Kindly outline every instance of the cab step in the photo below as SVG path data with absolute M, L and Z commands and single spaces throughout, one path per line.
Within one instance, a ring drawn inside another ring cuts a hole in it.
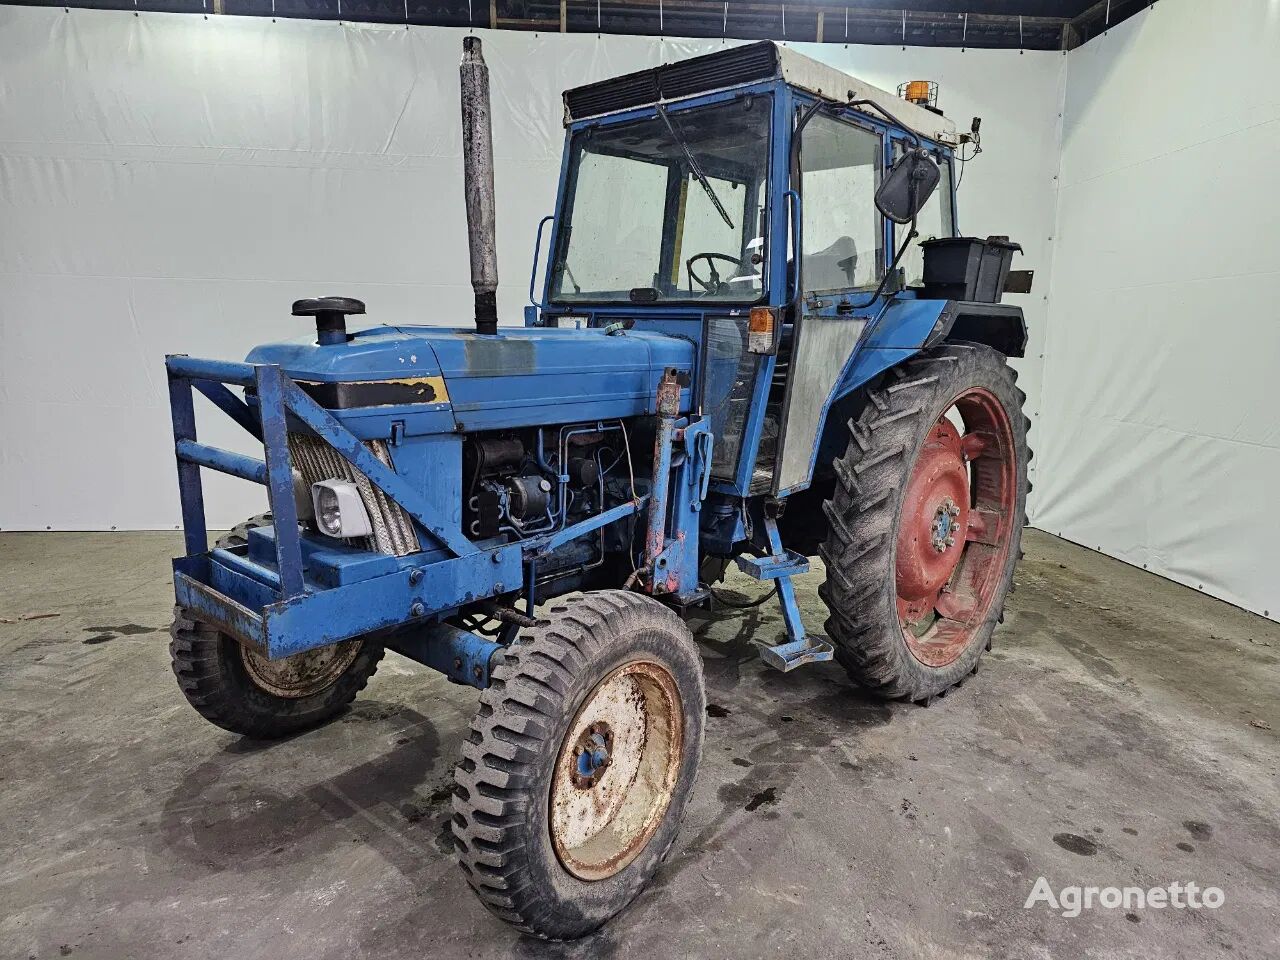
M 783 644 L 773 645 L 753 640 L 763 663 L 784 673 L 811 663 L 830 661 L 834 656 L 834 645 L 824 637 L 808 634 L 804 628 L 791 577 L 809 572 L 809 558 L 782 545 L 775 517 L 766 514 L 763 525 L 767 540 L 768 554 L 758 557 L 740 556 L 736 558 L 737 566 L 748 576 L 761 581 L 774 580 L 788 639 Z
M 760 581 L 771 580 L 803 574 L 809 571 L 810 565 L 808 557 L 785 548 L 771 556 L 757 557 L 740 556 L 734 559 L 738 567 L 748 576 Z
M 810 634 L 797 640 L 777 645 L 769 645 L 760 641 L 752 641 L 757 646 L 760 659 L 767 665 L 784 673 L 811 663 L 830 661 L 834 655 L 834 646 L 830 641 L 822 637 Z

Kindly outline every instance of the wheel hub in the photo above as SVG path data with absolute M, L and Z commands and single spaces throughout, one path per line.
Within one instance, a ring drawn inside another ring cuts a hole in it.
M 292 699 L 300 698 L 320 692 L 338 680 L 359 654 L 363 641 L 357 639 L 328 645 L 280 659 L 273 660 L 263 656 L 246 646 L 240 644 L 241 658 L 246 672 L 255 685 L 276 696 Z
M 581 735 L 575 748 L 576 763 L 571 778 L 575 786 L 581 789 L 591 789 L 599 783 L 611 761 L 610 753 L 614 740 L 612 731 L 605 721 L 597 721 L 586 728 Z
M 931 541 L 934 549 L 940 553 L 944 552 L 955 544 L 955 522 L 960 514 L 960 509 L 948 496 L 937 508 L 931 530 Z
M 953 549 L 958 539 L 963 543 L 963 532 L 968 522 L 969 480 L 959 434 L 949 422 L 941 420 L 932 428 L 919 455 L 905 493 L 900 521 L 896 560 L 896 578 L 899 598 L 909 601 L 924 601 L 935 595 L 949 579 L 964 549 Z

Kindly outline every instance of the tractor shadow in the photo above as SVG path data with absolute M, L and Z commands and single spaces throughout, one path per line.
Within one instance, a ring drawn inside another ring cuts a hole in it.
M 451 765 L 443 762 L 438 730 L 429 719 L 411 708 L 374 701 L 358 701 L 350 710 L 319 729 L 278 741 L 264 742 L 245 738 L 233 741 L 187 772 L 165 802 L 157 833 L 151 842 L 158 856 L 173 857 L 209 873 L 281 869 L 319 859 L 344 844 L 360 843 L 373 848 L 400 873 L 410 877 L 421 874 L 452 851 L 451 838 L 447 839 L 452 777 Z M 349 756 L 363 747 L 376 748 L 377 732 L 371 728 L 347 733 L 341 727 L 353 723 L 390 729 L 393 748 L 294 792 L 273 786 L 295 780 L 297 768 L 318 757 Z
M 778 808 L 799 777 L 823 780 L 848 790 L 862 781 L 896 774 L 898 762 L 861 742 L 862 734 L 891 722 L 896 715 L 916 708 L 905 704 L 884 702 L 856 686 L 837 663 L 813 664 L 783 675 L 760 662 L 755 641 L 777 642 L 784 635 L 781 617 L 770 607 L 691 615 L 689 625 L 701 649 L 709 705 L 699 791 L 714 791 L 713 811 L 678 841 L 677 848 L 651 884 L 657 896 L 692 863 L 735 846 L 742 834 L 758 832 L 762 821 L 781 820 Z

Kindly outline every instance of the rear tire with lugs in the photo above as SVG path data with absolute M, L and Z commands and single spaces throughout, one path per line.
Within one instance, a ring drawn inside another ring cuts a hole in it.
M 455 774 L 453 830 L 459 862 L 473 890 L 488 910 L 524 932 L 548 939 L 573 939 L 589 933 L 627 906 L 647 884 L 673 843 L 700 761 L 705 708 L 701 661 L 689 630 L 672 611 L 652 599 L 623 591 L 609 590 L 575 594 L 556 600 L 537 626 L 525 629 L 505 653 L 480 701 Z
M 1027 489 L 1027 420 L 1022 409 L 1025 397 L 1003 355 L 983 344 L 951 343 L 922 353 L 895 368 L 867 388 L 849 424 L 850 437 L 845 455 L 835 462 L 836 483 L 833 495 L 824 505 L 830 531 L 822 550 L 828 578 L 819 591 L 831 614 L 825 624 L 839 660 L 856 682 L 888 698 L 927 702 L 974 673 L 1002 613 L 1019 555 Z

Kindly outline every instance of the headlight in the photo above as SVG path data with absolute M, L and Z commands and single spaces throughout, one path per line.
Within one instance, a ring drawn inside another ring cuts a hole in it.
M 320 531 L 331 537 L 344 538 L 367 536 L 373 531 L 370 520 L 356 485 L 352 482 L 339 480 L 327 480 L 312 485 L 311 493 L 315 519 Z

